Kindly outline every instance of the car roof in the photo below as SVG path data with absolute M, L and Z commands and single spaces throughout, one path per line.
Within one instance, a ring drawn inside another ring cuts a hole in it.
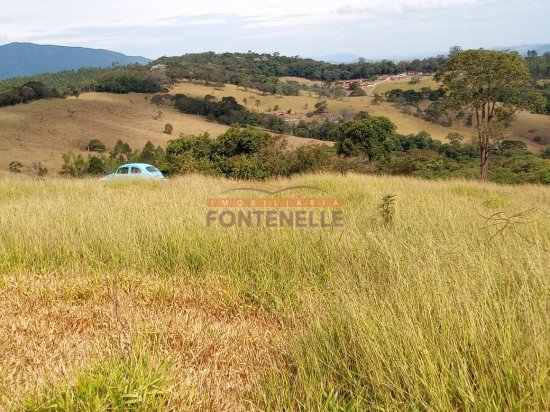
M 154 166 L 149 164 L 141 163 L 126 163 L 128 164 L 123 164 L 118 167 L 151 167 L 156 167 Z

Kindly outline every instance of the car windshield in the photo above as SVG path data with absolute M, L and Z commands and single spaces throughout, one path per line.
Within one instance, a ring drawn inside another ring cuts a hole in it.
M 161 172 L 155 167 L 151 166 L 147 166 L 146 169 L 147 171 L 155 173 L 156 172 Z
M 117 174 L 128 174 L 128 167 L 123 167 L 118 169 Z

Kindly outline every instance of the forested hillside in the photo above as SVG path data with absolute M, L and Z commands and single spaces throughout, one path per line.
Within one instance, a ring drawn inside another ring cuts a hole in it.
M 110 67 L 114 64 L 124 65 L 137 63 L 146 64 L 151 60 L 146 58 L 137 56 L 127 56 L 121 53 L 106 50 L 76 47 L 31 44 L 33 43 L 12 43 L 0 46 L 0 80 L 13 77 L 34 75 L 47 72 L 55 72 L 63 70 L 73 70 L 88 67 Z

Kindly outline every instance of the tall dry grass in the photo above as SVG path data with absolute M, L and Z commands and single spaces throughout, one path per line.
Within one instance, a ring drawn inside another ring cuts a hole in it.
M 550 194 L 547 188 L 535 186 L 501 186 L 463 181 L 436 182 L 394 177 L 319 174 L 273 182 L 278 185 L 315 185 L 346 201 L 344 229 L 223 229 L 206 227 L 206 199 L 229 187 L 230 181 L 191 175 L 162 182 L 103 183 L 93 180 L 0 180 L 0 409 L 36 409 L 80 405 L 93 410 L 124 409 L 213 410 L 550 410 Z M 377 206 L 388 193 L 396 196 L 394 224 L 384 226 Z M 502 211 L 490 221 L 485 218 Z

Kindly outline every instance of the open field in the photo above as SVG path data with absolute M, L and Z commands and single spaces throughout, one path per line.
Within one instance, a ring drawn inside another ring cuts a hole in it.
M 436 89 L 438 86 L 437 82 L 431 77 L 423 77 L 421 81 L 414 84 L 410 84 L 410 77 L 403 79 L 389 80 L 381 84 L 375 88 L 374 93 L 382 94 L 387 92 L 393 89 L 412 90 L 419 90 L 425 87 Z
M 183 114 L 172 107 L 156 106 L 144 101 L 145 94 L 134 94 L 120 95 L 108 93 L 84 93 L 77 99 L 66 99 L 42 100 L 27 104 L 0 108 L 0 170 L 7 174 L 9 162 L 16 160 L 29 167 L 34 162 L 41 162 L 49 171 L 49 176 L 60 170 L 62 163 L 62 154 L 70 150 L 83 153 L 83 149 L 91 138 L 99 138 L 110 150 L 119 138 L 129 143 L 133 149 L 141 148 L 149 139 L 153 144 L 164 146 L 168 140 L 178 137 L 180 133 L 195 135 L 209 132 L 214 138 L 225 132 L 228 126 L 208 121 L 202 117 Z M 312 139 L 300 139 L 288 136 L 290 147 L 310 143 Z M 163 133 L 165 123 L 171 123 L 174 128 L 173 135 Z M 159 111 L 163 112 L 161 118 L 155 121 Z
M 550 410 L 550 191 L 542 186 L 503 186 L 463 181 L 438 182 L 393 177 L 318 174 L 271 182 L 275 187 L 314 185 L 344 200 L 345 226 L 339 229 L 206 228 L 206 199 L 230 187 L 232 181 L 191 175 L 162 182 L 111 182 L 105 185 L 95 180 L 31 179 L 0 178 L 0 410 L 127 410 L 131 406 L 138 411 L 173 410 L 235 411 L 244 410 L 426 410 L 449 411 Z M 377 205 L 388 193 L 396 196 L 394 224 L 383 225 Z M 484 217 L 499 212 L 505 220 L 488 222 Z
M 280 77 L 280 80 L 285 81 L 295 81 L 299 83 L 300 84 L 305 84 L 309 86 L 318 85 L 320 86 L 323 85 L 323 81 L 317 80 L 312 80 L 299 77 L 289 76 L 282 76 L 284 77 Z
M 154 144 L 164 146 L 169 139 L 176 137 L 182 132 L 192 134 L 208 132 L 215 136 L 224 132 L 228 127 L 207 121 L 198 116 L 192 116 L 179 113 L 172 108 L 159 108 L 144 101 L 144 95 L 133 94 L 123 95 L 100 93 L 84 93 L 77 99 L 66 99 L 43 100 L 27 104 L 0 108 L 0 169 L 6 170 L 10 161 L 17 160 L 26 165 L 39 161 L 52 173 L 59 171 L 62 163 L 61 155 L 69 150 L 85 153 L 82 150 L 90 139 L 97 138 L 112 148 L 118 139 L 128 142 L 134 149 L 142 147 L 150 139 Z M 175 127 L 172 136 L 163 133 L 165 123 L 170 123 Z M 160 109 L 162 116 L 159 120 L 152 119 Z

